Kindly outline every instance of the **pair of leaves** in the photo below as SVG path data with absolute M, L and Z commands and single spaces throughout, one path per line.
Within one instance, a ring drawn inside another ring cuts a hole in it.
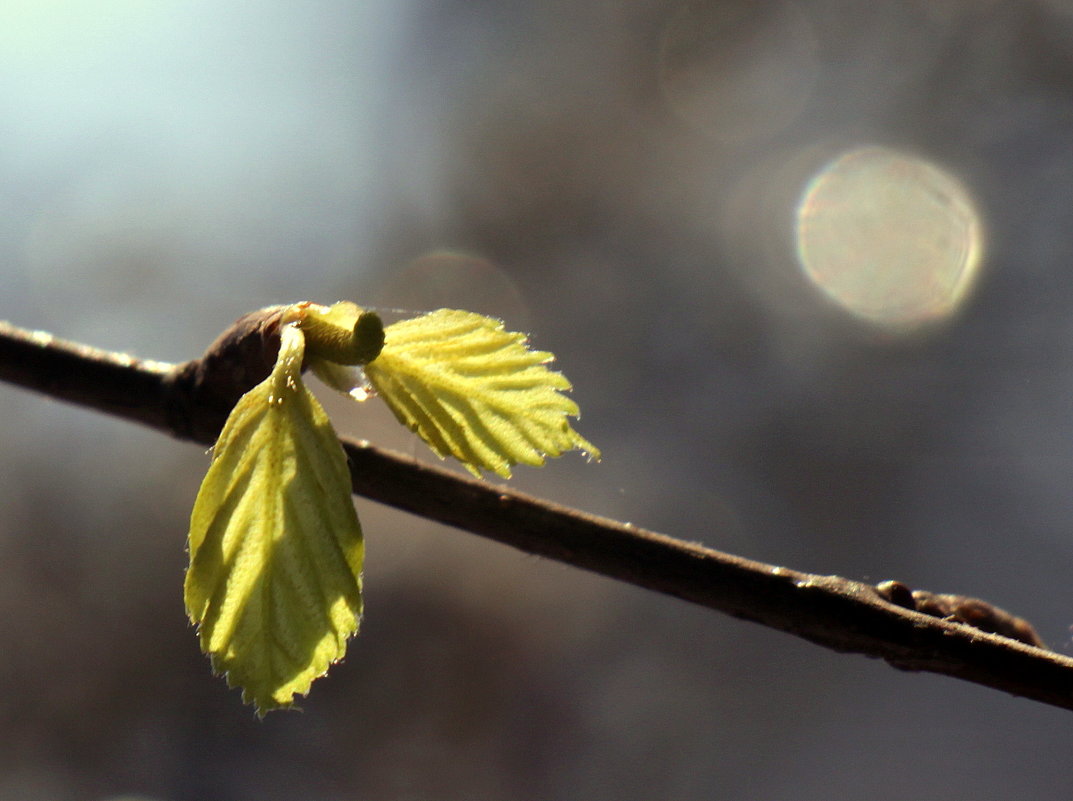
M 305 363 L 328 385 L 361 401 L 375 393 L 384 399 L 399 421 L 419 435 L 440 457 L 453 456 L 477 476 L 484 469 L 508 478 L 512 464 L 542 465 L 545 458 L 578 448 L 599 459 L 599 452 L 572 428 L 567 418 L 578 414 L 577 405 L 560 393 L 571 388 L 565 377 L 546 368 L 552 354 L 528 349 L 524 335 L 505 331 L 500 321 L 464 311 L 442 310 L 382 328 L 378 318 L 345 301 L 329 307 L 298 303 L 284 314 L 279 355 L 271 376 L 240 399 L 220 436 L 192 513 L 189 545 L 191 562 L 185 585 L 187 612 L 199 628 L 200 645 L 231 686 L 243 687 L 243 700 L 255 704 L 259 713 L 293 704 L 293 696 L 307 693 L 313 680 L 344 655 L 347 639 L 357 630 L 361 615 L 362 532 L 353 508 L 346 457 L 321 406 L 301 381 Z

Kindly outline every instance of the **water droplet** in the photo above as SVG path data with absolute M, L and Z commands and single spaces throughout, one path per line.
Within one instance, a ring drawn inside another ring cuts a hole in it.
M 354 401 L 363 402 L 370 398 L 375 397 L 376 393 L 372 386 L 367 384 L 362 384 L 352 389 L 348 394 Z

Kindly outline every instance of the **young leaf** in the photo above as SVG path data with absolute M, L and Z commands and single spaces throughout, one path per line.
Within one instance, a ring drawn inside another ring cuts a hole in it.
M 350 480 L 344 453 L 323 409 L 301 381 L 305 336 L 293 325 L 282 326 L 280 352 L 271 376 L 238 400 L 213 450 L 213 460 L 194 505 L 189 536 L 190 565 L 184 585 L 187 614 L 198 625 L 201 649 L 211 656 L 215 671 L 226 674 L 229 685 L 243 688 L 243 701 L 255 703 L 259 716 L 274 708 L 291 706 L 294 694 L 306 695 L 313 680 L 344 655 L 347 638 L 357 630 L 362 610 L 361 579 L 364 540 L 350 496 Z
M 291 310 L 306 338 L 310 358 L 315 361 L 324 360 L 343 365 L 362 365 L 376 358 L 384 344 L 384 328 L 379 316 L 374 312 L 367 311 L 348 301 L 342 301 L 327 307 L 312 303 L 296 304 Z
M 364 366 L 364 374 L 376 393 L 384 399 L 399 421 L 417 433 L 441 458 L 451 454 L 479 477 L 482 468 L 508 478 L 513 464 L 543 465 L 545 458 L 578 448 L 599 459 L 599 451 L 572 428 L 567 416 L 578 416 L 578 406 L 561 392 L 572 388 L 567 378 L 545 367 L 554 357 L 548 352 L 528 350 L 524 334 L 504 331 L 501 321 L 474 313 L 442 309 L 423 316 L 394 323 L 385 329 L 385 343 L 378 357 Z
M 296 304 L 291 310 L 307 338 L 306 366 L 326 385 L 359 401 L 367 400 L 370 393 L 361 365 L 375 359 L 383 347 L 384 330 L 379 316 L 348 301 L 341 301 L 327 307 L 311 303 Z

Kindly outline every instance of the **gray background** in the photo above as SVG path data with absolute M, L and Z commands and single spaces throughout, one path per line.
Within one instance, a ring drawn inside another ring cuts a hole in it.
M 179 2 L 49 3 L 9 0 L 0 9 L 0 318 L 112 349 L 175 362 L 198 354 L 232 318 L 266 304 L 344 299 L 415 310 L 455 306 L 496 314 L 557 354 L 585 414 L 578 428 L 605 450 L 598 466 L 572 454 L 541 470 L 519 469 L 514 487 L 734 553 L 810 571 L 978 595 L 1030 618 L 1053 648 L 1068 654 L 1073 611 L 1073 3 L 975 0 L 702 4 L 684 47 L 700 67 L 686 113 L 665 81 L 674 2 Z M 345 662 L 316 684 L 302 711 L 258 720 L 209 670 L 181 608 L 185 523 L 208 457 L 200 449 L 118 421 L 0 386 L 0 572 L 0 799 L 111 799 L 132 794 L 162 801 L 321 799 L 1068 799 L 1073 793 L 1071 714 L 935 675 L 910 675 L 533 557 L 358 500 L 368 542 L 366 621 Z M 849 317 L 808 286 L 792 258 L 793 204 L 808 176 L 845 147 L 887 145 L 940 165 L 968 187 L 986 224 L 987 257 L 976 289 L 950 321 L 907 334 L 880 330 Z M 424 457 L 383 409 L 328 401 L 339 430 Z

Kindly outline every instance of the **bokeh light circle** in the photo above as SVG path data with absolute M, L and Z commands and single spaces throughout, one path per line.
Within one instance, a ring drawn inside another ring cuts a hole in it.
M 975 280 L 982 257 L 983 225 L 969 193 L 956 178 L 924 159 L 885 148 L 870 146 L 848 151 L 826 165 L 809 180 L 796 208 L 797 255 L 801 268 L 813 284 L 838 305 L 858 317 L 886 328 L 912 328 L 949 317 L 963 302 Z
M 808 18 L 796 3 L 785 0 L 772 4 L 757 4 L 747 0 L 687 0 L 680 5 L 664 27 L 660 48 L 659 76 L 661 88 L 671 110 L 683 121 L 720 140 L 742 142 L 775 135 L 792 124 L 809 102 L 819 71 L 817 39 Z
M 464 309 L 501 319 L 514 330 L 527 330 L 531 316 L 527 302 L 508 272 L 487 258 L 459 250 L 439 249 L 422 254 L 388 276 L 385 283 L 376 294 L 379 305 L 385 308 L 396 308 L 414 314 L 446 307 Z

